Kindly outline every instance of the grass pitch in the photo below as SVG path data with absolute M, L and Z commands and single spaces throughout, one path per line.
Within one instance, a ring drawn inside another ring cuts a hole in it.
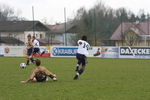
M 42 65 L 48 68 L 52 72 L 57 74 L 58 80 L 57 82 L 53 82 L 50 78 L 48 82 L 40 83 L 31 83 L 23 84 L 19 82 L 27 79 L 31 72 L 34 67 L 32 64 L 25 69 L 18 68 L 20 63 L 25 62 L 25 58 L 9 58 L 1 57 L 0 60 L 0 100 L 150 100 L 150 60 L 120 59 L 110 59 L 90 58 L 88 59 L 89 63 L 86 69 L 84 74 L 77 80 L 73 80 L 75 73 L 76 58 L 40 58 Z

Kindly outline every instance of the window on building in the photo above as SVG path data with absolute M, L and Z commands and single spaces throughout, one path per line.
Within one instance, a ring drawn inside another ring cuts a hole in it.
M 38 37 L 38 34 L 35 34 L 36 37 Z
M 40 39 L 43 38 L 41 33 L 40 35 Z

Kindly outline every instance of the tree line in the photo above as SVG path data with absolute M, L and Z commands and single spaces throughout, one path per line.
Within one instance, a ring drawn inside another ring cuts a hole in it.
M 83 35 L 87 35 L 91 44 L 94 45 L 100 45 L 99 42 L 104 41 L 110 40 L 110 38 L 119 25 L 123 22 L 137 22 L 135 21 L 142 22 L 147 21 L 149 18 L 149 14 L 147 14 L 143 11 L 145 10 L 140 10 L 138 14 L 136 14 L 131 11 L 126 9 L 127 8 L 122 8 L 114 9 L 106 5 L 102 2 L 98 2 L 98 3 L 94 5 L 91 9 L 88 10 L 83 7 L 79 9 L 78 10 L 74 18 L 74 19 L 70 20 L 76 25 L 76 29 L 75 32 L 78 33 L 78 38 L 75 39 L 77 39 Z M 25 18 L 21 17 L 18 16 L 20 15 L 16 13 L 14 9 L 6 5 L 4 5 L 0 4 L 0 21 L 8 21 L 21 20 L 25 20 Z
M 90 42 L 94 45 L 98 45 L 97 42 L 108 40 L 109 40 L 112 35 L 119 25 L 123 22 L 137 22 L 135 21 L 142 22 L 147 21 L 148 17 L 149 19 L 149 14 L 147 14 L 143 11 L 145 10 L 140 10 L 138 14 L 133 13 L 132 11 L 128 10 L 125 8 L 114 9 L 110 7 L 105 5 L 103 2 L 99 2 L 91 8 L 92 9 L 87 10 L 83 7 L 78 10 L 76 15 L 74 19 L 73 18 L 73 23 L 76 25 L 77 29 L 77 33 L 81 33 L 77 35 L 80 37 L 82 35 L 87 35 L 89 38 Z

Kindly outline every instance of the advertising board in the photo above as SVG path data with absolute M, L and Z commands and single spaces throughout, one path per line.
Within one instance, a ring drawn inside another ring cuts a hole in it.
M 69 47 L 59 46 L 55 46 L 51 48 L 51 56 L 54 57 L 72 57 L 76 55 L 77 51 L 77 47 Z
M 150 47 L 120 47 L 119 52 L 119 58 L 138 58 L 145 59 L 150 58 Z
M 0 56 L 4 56 L 4 48 L 2 47 L 0 47 Z
M 119 48 L 117 47 L 102 47 L 101 50 L 101 57 L 104 58 L 118 58 L 119 56 Z

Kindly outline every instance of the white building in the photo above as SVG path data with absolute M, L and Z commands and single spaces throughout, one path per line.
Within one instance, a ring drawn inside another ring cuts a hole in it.
M 45 39 L 46 33 L 50 31 L 47 27 L 40 22 L 38 21 L 33 21 L 35 22 L 31 21 L 1 21 L 0 24 L 0 45 L 24 45 L 24 44 L 27 40 L 27 35 L 30 34 L 33 36 L 34 35 L 35 35 L 37 39 L 42 40 L 40 39 Z

